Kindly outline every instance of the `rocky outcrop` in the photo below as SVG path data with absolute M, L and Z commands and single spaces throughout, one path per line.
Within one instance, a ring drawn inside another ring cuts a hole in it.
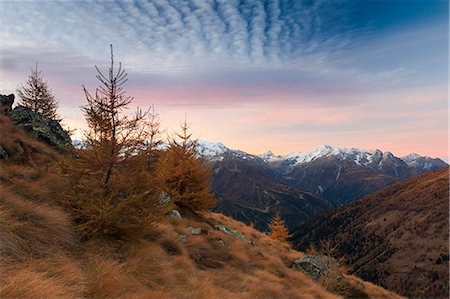
M 9 95 L 0 95 L 0 114 L 9 115 L 13 123 L 31 133 L 37 139 L 60 149 L 68 147 L 72 147 L 72 142 L 68 132 L 62 128 L 58 120 L 50 119 L 37 112 L 32 111 L 31 109 L 20 105 L 12 109 L 15 97 L 13 93 Z
M 24 128 L 26 131 L 30 132 L 33 136 L 39 140 L 61 149 L 72 146 L 71 139 L 67 131 L 63 129 L 58 121 L 47 118 L 43 116 L 39 113 L 35 112 L 28 108 L 23 106 L 16 106 L 9 114 L 13 122 L 17 125 Z
M 9 94 L 11 95 L 0 95 L 0 113 L 7 115 L 12 111 L 12 106 L 14 102 L 15 97 L 14 94 Z
M 297 271 L 303 272 L 307 276 L 323 285 L 327 290 L 344 296 L 348 298 L 367 298 L 365 293 L 363 290 L 352 287 L 346 278 L 342 274 L 336 261 L 332 258 L 327 256 L 322 255 L 320 256 L 306 256 L 299 259 L 295 260 L 291 268 Z
M 292 269 L 303 272 L 308 276 L 316 281 L 322 279 L 324 276 L 329 274 L 330 272 L 337 277 L 342 276 L 338 270 L 337 264 L 333 259 L 326 256 L 306 256 L 299 259 L 295 260 L 292 266 Z
M 249 239 L 243 234 L 238 231 L 228 227 L 220 224 L 217 224 L 213 226 L 216 229 L 232 236 L 236 238 L 240 239 L 246 243 L 251 244 L 249 245 L 255 246 L 255 243 Z

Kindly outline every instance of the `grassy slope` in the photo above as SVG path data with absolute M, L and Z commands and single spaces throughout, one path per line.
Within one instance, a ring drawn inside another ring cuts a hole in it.
M 66 186 L 58 172 L 58 163 L 65 159 L 69 159 L 31 138 L 24 132 L 12 125 L 6 117 L 0 117 L 0 145 L 10 153 L 9 161 L 0 160 L 0 278 L 0 298 L 78 298 L 82 297 L 97 298 L 330 298 L 337 297 L 300 273 L 289 268 L 293 261 L 303 255 L 255 230 L 220 214 L 210 213 L 196 215 L 185 212 L 183 219 L 167 218 L 155 227 L 152 233 L 139 243 L 130 244 L 107 238 L 81 242 L 75 234 L 70 215 L 57 204 L 57 199 Z M 256 247 L 212 228 L 212 223 L 221 223 L 238 230 L 255 242 Z M 377 298 L 395 298 L 394 294 L 349 276 L 354 285 L 362 283 L 366 292 Z M 180 238 L 189 226 L 203 229 L 201 234 L 188 236 L 184 242 Z M 18 150 L 17 143 L 24 151 Z
M 322 239 L 330 239 L 338 245 L 338 255 L 345 256 L 352 272 L 359 276 L 406 296 L 414 298 L 448 298 L 448 226 L 449 168 L 444 168 L 400 182 L 373 193 L 357 201 L 342 207 L 301 226 L 294 238 L 301 249 Z

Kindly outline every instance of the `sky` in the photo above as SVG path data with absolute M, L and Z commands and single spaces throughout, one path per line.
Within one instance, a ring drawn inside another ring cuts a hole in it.
M 322 144 L 365 149 L 379 149 L 403 156 L 413 152 L 448 160 L 448 1 L 432 0 L 352 0 L 240 0 L 70 1 L 1 1 L 0 6 L 0 94 L 14 93 L 27 78 L 36 62 L 59 101 L 59 110 L 66 126 L 76 130 L 75 137 L 81 137 L 85 124 L 80 106 L 87 103 L 81 85 L 92 91 L 98 85 L 94 65 L 105 71 L 109 64 L 109 44 L 113 44 L 115 61 L 121 61 L 128 74 L 127 94 L 135 98 L 130 111 L 136 106 L 145 108 L 154 105 L 167 132 L 174 132 L 186 115 L 196 138 L 223 143 L 228 147 L 256 154 L 270 150 L 276 154 L 311 150 Z

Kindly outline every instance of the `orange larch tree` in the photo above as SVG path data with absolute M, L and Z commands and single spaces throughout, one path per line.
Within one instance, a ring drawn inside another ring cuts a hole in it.
M 204 160 L 198 157 L 197 152 L 197 140 L 191 140 L 192 134 L 188 132 L 189 126 L 185 120 L 181 127 L 181 133 L 177 133 L 173 138 L 169 138 L 169 148 L 162 154 L 157 172 L 162 189 L 168 193 L 175 204 L 197 211 L 208 209 L 215 206 L 215 199 L 211 190 L 211 169 Z
M 98 73 L 96 77 L 102 83 L 96 88 L 95 93 L 91 93 L 83 86 L 87 101 L 86 105 L 82 107 L 88 126 L 85 136 L 85 147 L 77 152 L 78 156 L 70 167 L 70 178 L 73 185 L 72 193 L 68 194 L 66 203 L 74 213 L 78 230 L 83 237 L 87 239 L 103 234 L 111 235 L 125 239 L 133 239 L 142 237 L 161 216 L 170 208 L 170 204 L 161 202 L 160 197 L 161 190 L 157 186 L 154 172 L 149 171 L 147 164 L 147 147 L 146 140 L 149 134 L 147 125 L 146 114 L 138 108 L 136 113 L 130 116 L 124 113 L 134 99 L 126 95 L 122 85 L 127 81 L 127 75 L 119 62 L 117 70 L 114 64 L 112 46 L 111 47 L 111 62 L 109 70 L 106 75 L 96 67 Z
M 279 212 L 277 212 L 271 222 L 269 223 L 270 233 L 269 235 L 274 239 L 283 242 L 287 242 L 288 237 L 291 237 L 283 219 L 282 220 L 281 216 Z

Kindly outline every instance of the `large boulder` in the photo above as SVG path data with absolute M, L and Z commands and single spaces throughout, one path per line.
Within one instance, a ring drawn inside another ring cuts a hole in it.
M 63 149 L 72 145 L 71 139 L 67 131 L 63 129 L 58 121 L 44 117 L 42 114 L 35 112 L 28 108 L 23 106 L 16 106 L 9 114 L 13 122 L 17 125 L 23 128 L 29 132 L 36 138 L 53 146 Z
M 9 94 L 11 95 L 0 95 L 0 113 L 7 115 L 12 111 L 12 106 L 14 102 L 15 97 L 14 94 Z
M 292 269 L 302 272 L 314 280 L 318 281 L 318 280 L 322 279 L 325 275 L 329 275 L 331 273 L 336 276 L 342 276 L 342 274 L 338 271 L 338 267 L 336 262 L 332 258 L 322 255 L 318 256 L 305 256 L 299 259 L 295 260 L 292 266 Z
M 311 256 L 305 256 L 299 259 L 295 260 L 291 267 L 293 269 L 302 272 L 312 279 L 322 284 L 327 290 L 344 296 L 348 298 L 367 298 L 365 293 L 361 290 L 357 290 L 351 286 L 340 270 L 337 262 L 333 258 L 323 255 L 315 256 L 309 255 Z M 356 297 L 352 296 L 356 293 Z

